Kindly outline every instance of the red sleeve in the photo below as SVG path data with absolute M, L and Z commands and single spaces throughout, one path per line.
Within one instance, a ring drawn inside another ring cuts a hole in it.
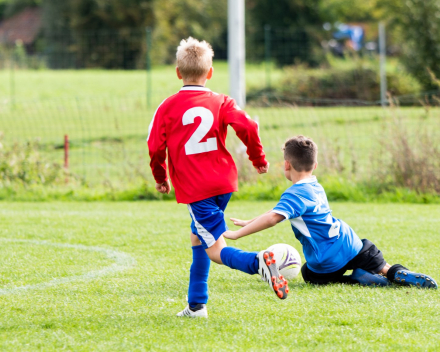
M 249 159 L 255 167 L 259 167 L 266 166 L 268 162 L 267 163 L 258 131 L 258 124 L 249 117 L 250 116 L 240 109 L 232 98 L 226 97 L 225 103 L 223 104 L 221 114 L 224 125 L 231 125 L 237 135 L 247 148 L 247 152 Z
M 150 165 L 153 175 L 157 183 L 164 183 L 168 179 L 167 175 L 166 154 L 166 131 L 165 126 L 164 119 L 162 115 L 162 104 L 158 108 L 155 113 L 149 127 L 149 134 L 147 140 L 149 150 L 150 160 L 151 158 Z

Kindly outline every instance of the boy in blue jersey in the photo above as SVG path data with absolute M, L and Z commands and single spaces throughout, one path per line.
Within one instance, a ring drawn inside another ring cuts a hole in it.
M 392 282 L 403 285 L 410 285 L 426 288 L 437 288 L 436 282 L 429 276 L 413 272 L 399 264 L 391 266 L 385 261 L 381 252 L 372 242 L 366 239 L 360 240 L 351 227 L 341 220 L 333 217 L 323 188 L 312 174 L 317 166 L 317 145 L 309 138 L 302 136 L 297 136 L 288 140 L 284 145 L 285 177 L 294 184 L 284 192 L 275 208 L 264 214 L 252 220 L 245 221 L 231 218 L 235 225 L 243 227 L 237 231 L 227 231 L 223 237 L 234 240 L 271 227 L 285 220 L 289 220 L 296 237 L 301 243 L 306 261 L 301 270 L 303 278 L 306 282 L 316 284 L 341 283 L 356 283 L 367 285 L 387 286 Z M 343 275 L 348 270 L 353 270 L 352 275 L 348 276 Z

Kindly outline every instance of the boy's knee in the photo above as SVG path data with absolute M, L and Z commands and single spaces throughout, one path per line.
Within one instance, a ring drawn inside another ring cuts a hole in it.
M 206 253 L 207 253 L 210 260 L 218 264 L 223 264 L 221 258 L 221 252 L 222 248 L 218 248 L 213 246 L 207 249 L 206 248 Z
M 191 237 L 191 245 L 193 246 L 197 246 L 202 245 L 201 241 L 199 239 L 196 235 L 192 233 L 190 239 Z
M 227 246 L 223 236 L 221 236 L 212 246 L 206 249 L 206 252 L 211 260 L 218 264 L 223 264 L 222 260 L 221 259 L 221 252 L 223 248 Z

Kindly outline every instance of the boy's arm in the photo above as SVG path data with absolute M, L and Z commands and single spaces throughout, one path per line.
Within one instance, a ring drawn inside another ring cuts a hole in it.
M 247 153 L 250 160 L 259 173 L 264 173 L 268 171 L 269 164 L 267 161 L 259 135 L 258 130 L 258 124 L 254 121 L 242 110 L 238 107 L 233 99 L 229 97 L 226 97 L 226 101 L 222 107 L 221 115 L 223 119 L 223 123 L 227 125 L 231 125 L 237 135 L 247 148 Z
M 227 231 L 222 235 L 226 238 L 235 240 L 244 236 L 272 227 L 281 222 L 287 219 L 293 219 L 303 215 L 307 209 L 306 205 L 300 197 L 294 194 L 288 193 L 285 192 L 276 206 L 268 212 L 252 220 L 246 221 L 235 219 L 233 219 L 234 223 L 239 226 L 245 226 L 241 229 L 236 231 Z
M 164 121 L 161 115 L 160 106 L 159 106 L 149 126 L 149 134 L 147 140 L 150 158 L 150 166 L 154 177 L 156 181 L 156 189 L 161 193 L 170 193 L 170 184 L 167 177 L 166 152 L 166 131 Z
M 254 221 L 260 217 L 273 211 L 272 210 L 272 209 L 267 212 L 261 215 L 260 215 L 253 219 L 249 220 L 242 220 L 235 218 L 230 218 L 230 219 L 234 224 L 235 226 L 239 226 L 243 227 L 246 226 Z
M 248 224 L 239 230 L 235 231 L 227 231 L 222 235 L 226 238 L 230 239 L 235 240 L 248 235 L 265 230 L 266 229 L 274 226 L 285 219 L 285 217 L 277 213 L 270 211 L 258 217 Z

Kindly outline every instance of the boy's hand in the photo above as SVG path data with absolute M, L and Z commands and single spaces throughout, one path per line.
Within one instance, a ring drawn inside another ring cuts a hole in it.
M 156 185 L 155 187 L 157 191 L 163 194 L 169 194 L 171 189 L 170 183 L 169 180 L 168 180 L 163 183 L 156 183 Z
M 269 170 L 270 164 L 268 163 L 264 166 L 260 167 L 256 167 L 256 169 L 258 173 L 259 174 L 263 174 L 268 172 Z
M 224 231 L 223 236 L 226 238 L 232 240 L 236 240 L 237 238 L 236 231 L 231 231 L 229 230 L 225 232 Z
M 249 224 L 251 222 L 248 220 L 242 220 L 234 218 L 230 218 L 230 219 L 234 224 L 235 226 L 239 226 L 243 227 Z

